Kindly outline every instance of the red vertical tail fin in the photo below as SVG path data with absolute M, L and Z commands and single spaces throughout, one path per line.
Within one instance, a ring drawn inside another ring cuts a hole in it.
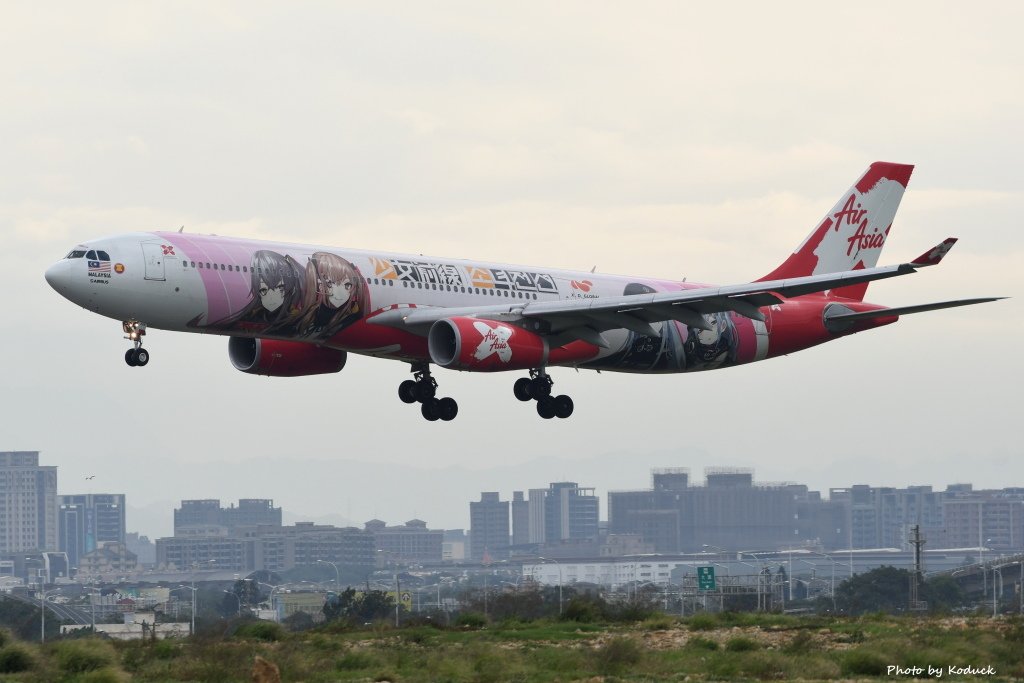
M 839 199 L 814 230 L 781 265 L 758 281 L 773 280 L 875 267 L 888 236 L 895 215 L 913 170 L 914 166 L 876 161 Z M 862 301 L 868 287 L 865 283 L 833 290 L 829 296 Z

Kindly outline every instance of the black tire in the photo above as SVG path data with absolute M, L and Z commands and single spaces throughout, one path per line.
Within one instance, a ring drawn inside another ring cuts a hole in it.
M 135 348 L 131 348 L 126 351 L 125 356 L 125 361 L 129 366 L 134 367 L 138 364 L 135 359 Z
M 425 404 L 436 396 L 436 385 L 432 382 L 428 380 L 423 380 L 416 383 L 416 399 Z
M 538 377 L 530 381 L 530 394 L 532 398 L 539 400 L 546 397 L 549 397 L 551 392 L 551 384 L 544 378 Z
M 571 398 L 566 395 L 559 395 L 553 399 L 556 417 L 563 419 L 567 418 L 572 415 L 574 408 L 574 404 Z
M 439 419 L 438 400 L 436 399 L 430 399 L 422 403 L 421 413 L 424 418 L 429 421 L 435 421 Z
M 544 419 L 550 419 L 555 417 L 555 400 L 549 397 L 545 397 L 538 400 L 537 405 L 537 411 L 539 416 Z
M 531 390 L 531 378 L 523 377 L 516 380 L 514 384 L 514 393 L 517 399 L 524 402 L 528 401 L 532 399 Z
M 403 403 L 410 404 L 417 402 L 417 390 L 416 383 L 412 380 L 406 380 L 401 382 L 398 389 L 398 394 L 400 399 Z
M 446 421 L 451 421 L 458 415 L 458 405 L 456 401 L 448 396 L 439 400 L 437 406 L 437 411 L 441 420 Z
M 135 364 L 140 367 L 147 365 L 150 359 L 150 355 L 146 349 L 141 347 L 135 351 Z

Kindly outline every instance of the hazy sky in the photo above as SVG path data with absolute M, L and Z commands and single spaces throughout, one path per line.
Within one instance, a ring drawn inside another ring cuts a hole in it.
M 1018 425 L 1022 374 L 1020 171 L 1024 156 L 1023 9 L 1019 3 L 735 3 L 692 8 L 683 3 L 514 3 L 196 3 L 9 4 L 0 27 L 0 140 L 0 242 L 8 313 L 0 321 L 0 450 L 41 450 L 44 464 L 59 465 L 59 492 L 101 491 L 126 493 L 136 513 L 127 526 L 158 536 L 171 532 L 170 507 L 184 497 L 270 497 L 296 515 L 427 520 L 431 526 L 468 527 L 468 504 L 483 488 L 504 494 L 568 477 L 606 491 L 647 485 L 651 466 L 715 467 L 754 466 L 757 479 L 828 486 L 972 483 L 989 488 L 1024 484 Z M 577 401 L 572 419 L 544 421 L 511 394 L 516 373 L 488 376 L 438 371 L 442 392 L 459 400 L 460 416 L 453 423 L 428 423 L 395 395 L 406 365 L 352 356 L 341 375 L 293 379 L 256 378 L 229 366 L 225 338 L 151 331 L 146 340 L 154 359 L 144 370 L 126 367 L 120 325 L 63 301 L 43 280 L 43 270 L 80 240 L 135 230 L 170 229 L 429 254 L 727 283 L 756 279 L 780 263 L 867 165 L 877 159 L 918 165 L 879 265 L 909 260 L 951 234 L 962 239 L 941 267 L 871 285 L 868 299 L 893 306 L 986 295 L 1014 296 L 1010 301 L 907 317 L 898 324 L 784 358 L 720 372 L 649 377 L 554 370 L 557 389 Z

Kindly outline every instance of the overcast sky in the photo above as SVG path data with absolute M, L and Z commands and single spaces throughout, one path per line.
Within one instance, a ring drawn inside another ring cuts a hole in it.
M 400 522 L 415 516 L 444 527 L 468 527 L 468 503 L 484 488 L 504 494 L 565 478 L 606 490 L 647 486 L 651 466 L 688 466 L 699 481 L 706 466 L 753 466 L 760 481 L 794 480 L 819 489 L 850 484 L 1024 486 L 1020 439 L 1022 204 L 1024 9 L 1019 3 L 742 3 L 738 4 L 612 3 L 197 3 L 8 4 L 0 28 L 0 140 L 0 242 L 8 313 L 0 321 L 0 450 L 41 450 L 44 464 L 59 465 L 59 492 L 105 492 L 126 492 L 137 515 L 127 526 L 157 536 L 171 533 L 170 509 L 183 497 L 269 497 L 295 515 Z M 460 416 L 453 423 L 428 423 L 396 397 L 406 364 L 354 357 L 340 375 L 293 379 L 256 378 L 231 368 L 225 338 L 151 331 L 146 340 L 154 360 L 143 370 L 126 367 L 120 324 L 78 308 L 49 289 L 42 272 L 78 241 L 132 230 L 171 229 L 581 269 L 728 284 L 754 280 L 781 262 L 868 164 L 877 159 L 918 165 L 879 265 L 908 260 L 950 235 L 962 239 L 941 267 L 870 286 L 868 299 L 893 306 L 987 295 L 1013 296 L 1009 301 L 906 317 L 899 324 L 765 363 L 696 375 L 638 376 L 553 370 L 557 388 L 577 402 L 572 419 L 544 421 L 511 394 L 516 373 L 488 376 L 438 371 L 442 392 L 459 400 Z

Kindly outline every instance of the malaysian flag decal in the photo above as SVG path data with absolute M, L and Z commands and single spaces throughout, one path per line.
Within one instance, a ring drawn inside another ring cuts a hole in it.
M 90 260 L 88 263 L 88 269 L 91 275 L 103 275 L 110 276 L 111 265 L 109 260 L 102 260 L 98 261 Z

